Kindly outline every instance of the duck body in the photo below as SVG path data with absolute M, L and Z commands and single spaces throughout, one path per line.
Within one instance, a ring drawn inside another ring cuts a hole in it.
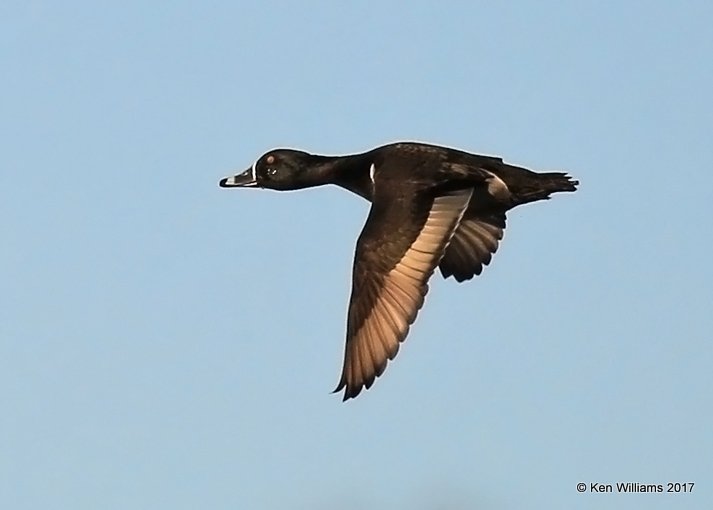
M 423 304 L 431 275 L 437 266 L 445 278 L 453 276 L 459 283 L 480 274 L 497 249 L 506 225 L 506 212 L 519 205 L 549 198 L 553 192 L 575 191 L 578 183 L 562 172 L 539 173 L 505 163 L 500 158 L 473 154 L 450 148 L 414 142 L 397 142 L 358 154 L 342 156 L 321 156 L 291 149 L 275 149 L 264 154 L 245 172 L 220 180 L 220 187 L 258 187 L 279 190 L 293 190 L 329 184 L 338 185 L 372 202 L 370 212 L 356 245 L 351 296 L 347 321 L 347 338 L 342 376 L 335 391 L 344 390 L 344 400 L 357 396 L 363 388 L 369 388 L 395 356 Z

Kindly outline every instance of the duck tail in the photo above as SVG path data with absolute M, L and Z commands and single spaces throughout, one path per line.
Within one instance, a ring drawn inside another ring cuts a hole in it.
M 522 204 L 536 201 L 549 199 L 552 193 L 563 192 L 576 192 L 579 181 L 573 179 L 568 174 L 561 172 L 548 172 L 546 173 L 534 173 L 533 178 L 524 183 L 514 194 L 517 198 L 518 204 Z

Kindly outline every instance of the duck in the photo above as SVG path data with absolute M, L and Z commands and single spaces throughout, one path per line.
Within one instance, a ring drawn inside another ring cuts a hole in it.
M 314 154 L 290 148 L 272 149 L 260 156 L 248 169 L 218 181 L 221 188 L 261 188 L 281 191 L 296 190 L 331 184 L 356 194 L 372 203 L 367 218 L 356 244 L 346 328 L 346 341 L 341 375 L 334 393 L 343 392 L 343 402 L 356 397 L 365 389 L 369 389 L 397 354 L 424 303 L 429 288 L 428 283 L 437 267 L 443 277 L 465 282 L 480 274 L 491 261 L 503 238 L 507 212 L 517 206 L 549 199 L 553 193 L 576 191 L 579 182 L 563 172 L 538 172 L 506 163 L 499 157 L 469 153 L 458 149 L 425 143 L 404 141 L 386 144 L 361 153 L 335 156 Z

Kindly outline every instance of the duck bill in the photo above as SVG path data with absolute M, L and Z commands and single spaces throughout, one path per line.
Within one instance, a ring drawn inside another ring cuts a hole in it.
M 245 171 L 239 174 L 221 179 L 219 182 L 219 186 L 224 188 L 243 187 L 257 187 L 257 182 L 255 178 L 255 174 L 253 168 L 250 168 Z

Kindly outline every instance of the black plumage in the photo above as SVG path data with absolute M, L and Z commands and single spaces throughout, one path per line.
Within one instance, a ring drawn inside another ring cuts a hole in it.
M 369 388 L 384 371 L 388 361 L 394 358 L 424 302 L 429 279 L 437 266 L 445 278 L 453 276 L 459 283 L 480 274 L 498 248 L 506 225 L 506 211 L 519 205 L 549 198 L 552 193 L 576 190 L 578 182 L 561 172 L 539 173 L 505 163 L 499 158 L 472 154 L 454 149 L 420 143 L 402 142 L 382 146 L 364 153 L 344 156 L 323 156 L 290 149 L 275 149 L 264 154 L 246 172 L 220 180 L 220 187 L 257 187 L 281 190 L 292 190 L 328 184 L 336 184 L 363 197 L 372 203 L 369 215 L 357 242 L 354 261 L 352 289 L 347 322 L 347 335 L 343 371 L 336 391 L 344 390 L 344 400 L 357 396 L 363 388 Z

